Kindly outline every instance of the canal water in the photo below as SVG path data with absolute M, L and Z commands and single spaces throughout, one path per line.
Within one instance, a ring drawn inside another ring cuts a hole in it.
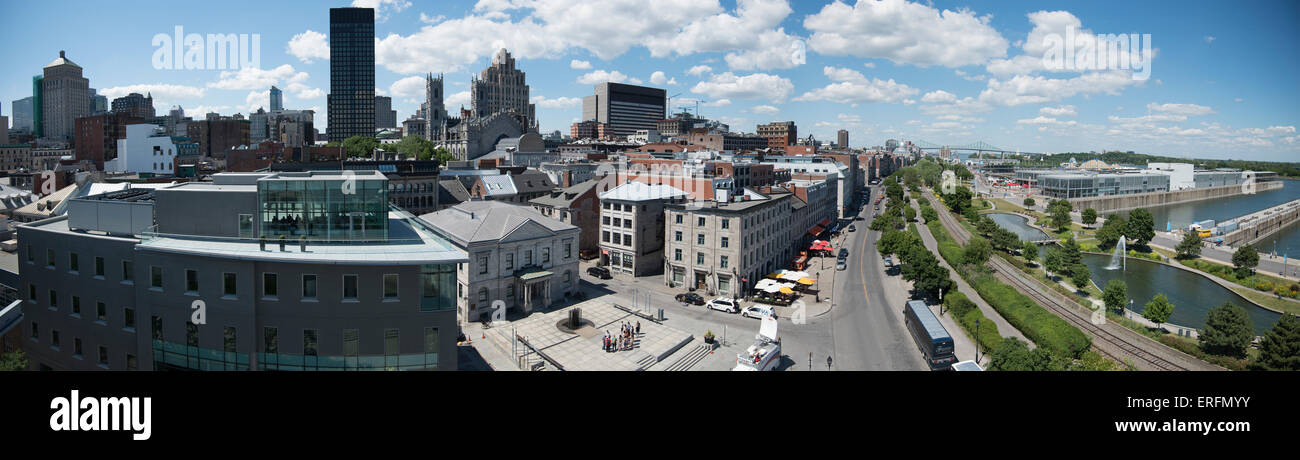
M 1300 181 L 1283 180 L 1283 188 L 1249 195 L 1241 195 L 1217 199 L 1149 208 L 1153 215 L 1156 229 L 1163 231 L 1168 224 L 1173 228 L 1183 228 L 1195 222 L 1207 220 L 1222 222 L 1300 198 Z M 1255 246 L 1262 251 L 1270 253 L 1276 248 L 1278 255 L 1288 254 L 1300 258 L 1300 223 L 1288 227 L 1277 234 L 1260 241 Z
M 1016 214 L 1004 213 L 988 213 L 987 216 L 1001 227 L 1014 233 L 1023 241 L 1039 241 L 1052 238 L 1044 232 L 1030 225 L 1025 217 Z
M 1209 310 L 1224 303 L 1230 302 L 1247 310 L 1257 335 L 1262 335 L 1278 321 L 1280 314 L 1257 306 L 1236 293 L 1200 275 L 1181 269 L 1139 259 L 1127 259 L 1127 270 L 1106 270 L 1112 257 L 1092 254 L 1084 254 L 1084 261 L 1091 271 L 1095 283 L 1102 288 L 1111 280 L 1121 279 L 1126 282 L 1129 297 L 1134 302 L 1129 309 L 1141 313 L 1146 303 L 1160 293 L 1164 293 L 1175 306 L 1173 313 L 1168 322 L 1183 326 L 1202 328 Z

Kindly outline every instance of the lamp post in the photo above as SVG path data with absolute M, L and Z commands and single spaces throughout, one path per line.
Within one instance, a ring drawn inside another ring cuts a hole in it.
M 978 336 L 979 337 L 980 324 L 980 320 L 976 318 L 976 324 L 977 328 L 976 339 L 975 341 L 977 354 L 976 355 L 976 361 L 977 365 L 980 361 L 979 344 Z

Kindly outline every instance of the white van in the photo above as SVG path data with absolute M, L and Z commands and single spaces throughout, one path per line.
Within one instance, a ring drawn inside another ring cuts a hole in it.
M 775 318 L 776 316 L 774 309 L 771 306 L 759 304 L 755 304 L 745 308 L 741 313 L 742 316 L 758 319 L 761 319 L 769 316 Z

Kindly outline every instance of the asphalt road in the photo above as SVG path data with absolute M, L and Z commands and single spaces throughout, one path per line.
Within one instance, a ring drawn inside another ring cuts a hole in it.
M 869 204 L 863 211 L 864 220 L 856 223 L 858 231 L 847 233 L 846 239 L 851 253 L 845 271 L 838 271 L 832 294 L 836 304 L 831 312 L 831 333 L 833 340 L 835 368 L 839 370 L 928 370 L 912 338 L 903 326 L 902 309 L 909 294 L 898 287 L 897 281 L 888 278 L 874 246 L 880 233 L 869 231 L 873 206 Z M 872 201 L 882 188 L 874 186 Z

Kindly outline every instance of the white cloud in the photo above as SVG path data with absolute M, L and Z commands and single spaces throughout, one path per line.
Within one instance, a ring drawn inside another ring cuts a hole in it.
M 444 104 L 449 111 L 459 110 L 460 107 L 467 106 L 470 104 L 470 98 L 471 94 L 470 91 L 463 91 L 451 94 L 445 99 Z
M 620 83 L 628 80 L 628 76 L 618 71 L 609 72 L 602 69 L 590 72 L 578 77 L 577 82 L 583 84 L 596 84 L 606 82 Z
M 375 14 L 376 22 L 382 23 L 387 21 L 391 14 L 400 12 L 411 6 L 411 2 L 406 0 L 353 0 L 351 6 L 355 7 L 370 8 L 375 8 Z
M 990 58 L 1005 57 L 1008 43 L 989 23 L 990 16 L 977 17 L 975 13 L 966 9 L 941 11 L 926 5 L 898 0 L 861 1 L 852 6 L 837 1 L 825 6 L 817 13 L 804 18 L 804 28 L 812 32 L 808 42 L 813 50 L 824 55 L 888 59 L 896 63 L 923 66 L 939 65 L 949 67 L 985 64 Z
M 793 100 L 798 101 L 825 101 L 855 103 L 899 102 L 918 93 L 919 90 L 893 80 L 867 79 L 864 75 L 857 71 L 849 69 L 826 66 L 823 70 L 824 74 L 831 80 L 836 82 L 824 87 L 807 92 Z
M 1054 79 L 1041 76 L 1018 75 L 1005 81 L 994 78 L 989 79 L 986 89 L 980 93 L 979 99 L 990 104 L 1005 106 L 1014 106 L 1028 104 L 1053 103 L 1076 95 L 1101 94 L 1119 95 L 1121 89 L 1141 82 L 1132 79 L 1127 71 L 1099 71 L 1086 73 L 1069 79 Z
M 244 105 L 241 109 L 244 112 L 250 113 L 254 112 L 259 108 L 268 108 L 269 102 L 269 88 L 261 91 L 250 91 L 245 98 Z
M 1115 123 L 1143 124 L 1164 123 L 1180 123 L 1186 121 L 1187 117 L 1183 115 L 1169 114 L 1154 114 L 1140 117 L 1121 117 L 1113 115 L 1108 117 L 1108 121 Z
M 286 49 L 287 53 L 296 57 L 304 63 L 311 64 L 313 59 L 317 59 L 328 60 L 330 56 L 330 49 L 327 37 L 324 33 L 308 30 L 302 33 L 294 35 L 287 44 Z
M 130 93 L 149 94 L 158 99 L 170 100 L 175 99 L 192 99 L 205 97 L 207 89 L 198 87 L 157 83 L 159 84 L 139 84 L 98 89 L 98 94 L 102 95 L 110 100 L 128 95 Z
M 720 99 L 715 101 L 701 104 L 707 107 L 723 107 L 727 106 L 731 104 L 731 99 Z
M 1032 119 L 1020 119 L 1016 123 L 1025 124 L 1059 125 L 1066 126 L 1071 126 L 1077 124 L 1077 122 L 1073 120 L 1067 121 L 1061 121 L 1055 118 L 1051 117 L 1040 116 Z
M 937 90 L 924 94 L 921 99 L 921 102 L 926 103 L 949 103 L 956 102 L 957 98 L 954 94 L 941 90 Z
M 664 72 L 660 71 L 655 71 L 650 78 L 650 83 L 657 85 L 677 85 L 675 78 L 669 79 Z
M 873 62 L 866 62 L 862 65 L 867 68 L 872 68 L 872 69 L 876 68 L 876 64 Z
M 280 84 L 281 80 L 301 83 L 307 80 L 308 76 L 307 72 L 297 72 L 290 64 L 284 64 L 273 69 L 265 70 L 258 68 L 247 67 L 234 71 L 224 71 L 220 72 L 218 81 L 206 84 L 211 88 L 227 90 L 252 90 L 261 89 Z
M 687 70 L 684 74 L 695 76 L 701 76 L 706 73 L 711 73 L 713 69 L 707 65 L 696 65 Z
M 1071 116 L 1076 116 L 1077 114 L 1075 106 L 1071 105 L 1065 105 L 1057 107 L 1042 107 L 1039 111 L 1041 115 L 1054 117 Z
M 751 108 L 751 112 L 752 111 L 756 113 L 766 114 L 770 114 L 779 112 L 779 108 L 769 105 L 759 105 Z
M 1207 44 L 1212 44 L 1215 39 L 1216 41 L 1216 37 L 1212 36 L 1205 36 L 1204 39 Z
M 1151 103 L 1147 105 L 1147 109 L 1152 112 L 1188 116 L 1194 116 L 1211 114 L 1215 113 L 1210 107 L 1193 104 L 1181 104 L 1171 103 L 1161 104 Z
M 1239 97 L 1238 98 L 1234 98 L 1234 102 L 1238 102 L 1239 103 L 1244 102 L 1244 99 Z
M 414 98 L 422 100 L 425 96 L 426 82 L 425 77 L 421 76 L 409 76 L 398 80 L 390 85 L 389 90 L 393 98 Z
M 708 80 L 700 82 L 691 88 L 691 93 L 704 94 L 716 99 L 728 98 L 749 99 L 766 99 L 775 103 L 783 102 L 793 90 L 793 85 L 789 79 L 775 75 L 758 73 L 742 76 L 737 76 L 731 72 L 726 72 L 719 74 L 714 74 Z
M 592 68 L 590 61 L 580 60 L 575 59 L 570 61 L 570 69 L 588 70 Z
M 548 109 L 568 109 L 577 107 L 581 105 L 582 99 L 578 97 L 560 97 L 552 99 L 548 99 L 542 96 L 533 96 L 529 101 L 539 106 L 537 107 Z

